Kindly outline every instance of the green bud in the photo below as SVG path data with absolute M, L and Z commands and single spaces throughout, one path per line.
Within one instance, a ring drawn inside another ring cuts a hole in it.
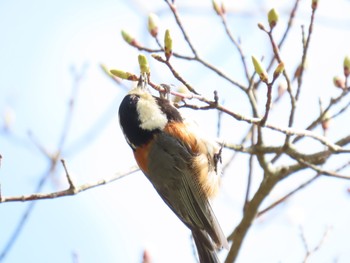
M 111 71 L 110 69 L 110 73 L 115 76 L 120 78 L 123 79 L 135 81 L 139 80 L 137 79 L 139 78 L 135 75 L 131 73 L 116 69 L 112 69 Z
M 284 68 L 284 64 L 282 61 L 276 68 L 273 74 L 274 79 L 276 79 L 282 72 L 283 74 Z
M 138 60 L 141 74 L 148 74 L 146 75 L 150 74 L 150 69 L 146 56 L 142 54 L 141 53 L 138 57 Z
M 345 78 L 346 76 L 347 78 L 350 74 L 350 57 L 348 56 L 347 55 L 344 59 L 343 65 L 344 71 Z
M 266 83 L 268 82 L 268 75 L 265 69 L 261 64 L 261 63 L 258 59 L 257 60 L 255 56 L 252 56 L 252 61 L 256 72 L 259 76 L 261 80 L 262 81 Z
M 148 17 L 148 30 L 150 34 L 154 37 L 156 37 L 158 34 L 158 29 L 159 19 L 157 15 L 153 13 L 150 13 Z
M 167 60 L 169 60 L 172 54 L 172 40 L 169 29 L 167 29 L 165 33 L 164 41 L 165 51 L 165 56 Z
M 275 27 L 278 21 L 279 17 L 279 15 L 275 8 L 271 9 L 268 13 L 268 21 L 271 29 Z
M 338 88 L 345 89 L 345 83 L 344 79 L 340 78 L 342 77 L 336 76 L 333 78 L 333 81 L 334 85 Z
M 216 0 L 212 0 L 212 4 L 214 9 L 217 14 L 217 15 L 221 16 L 222 14 L 222 10 L 217 1 Z
M 129 33 L 124 30 L 122 30 L 121 33 L 123 38 L 128 44 L 133 46 L 137 46 L 138 44 L 134 37 L 129 34 Z

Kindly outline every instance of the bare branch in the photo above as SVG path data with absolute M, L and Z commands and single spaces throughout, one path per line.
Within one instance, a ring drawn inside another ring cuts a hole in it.
M 299 5 L 300 0 L 296 0 L 294 5 L 290 13 L 289 18 L 287 25 L 287 26 L 281 39 L 279 42 L 278 47 L 278 49 L 281 49 L 292 27 L 296 13 L 297 10 Z M 267 66 L 267 71 L 269 71 L 272 67 L 273 64 L 275 60 L 275 56 L 273 56 L 270 62 L 268 68 Z
M 280 132 L 287 135 L 293 135 L 303 137 L 309 137 L 314 139 L 325 145 L 335 152 L 350 152 L 350 149 L 343 149 L 338 145 L 334 144 L 325 137 L 312 132 L 308 130 L 302 130 L 294 128 L 288 128 L 277 125 L 266 123 L 264 127 Z M 211 101 L 203 97 L 197 97 L 197 99 L 208 104 L 210 107 L 204 109 L 213 109 L 215 108 L 224 112 L 237 120 L 257 125 L 261 124 L 261 120 L 258 118 L 252 118 L 239 114 L 228 109 L 220 104 L 216 105 Z M 198 107 L 190 107 L 196 109 L 201 109 Z
M 312 130 L 319 125 L 324 118 L 326 113 L 334 106 L 343 100 L 349 93 L 349 91 L 348 90 L 344 90 L 340 95 L 334 98 L 331 98 L 328 105 L 327 106 L 320 115 L 319 117 L 314 120 L 311 124 L 307 126 L 306 130 Z M 296 142 L 303 138 L 301 136 L 297 136 L 293 141 L 294 144 Z
M 258 217 L 264 214 L 280 204 L 281 204 L 284 202 L 296 193 L 298 192 L 309 185 L 314 181 L 319 178 L 320 178 L 321 174 L 320 172 L 317 172 L 316 175 L 315 175 L 305 182 L 300 185 L 296 188 L 287 194 L 277 200 L 270 205 L 265 208 L 259 212 L 257 213 L 257 217 Z M 341 171 L 350 165 L 350 161 L 347 162 L 336 169 L 335 172 L 339 172 Z
M 301 70 L 299 75 L 297 79 L 298 83 L 297 91 L 295 97 L 297 101 L 299 99 L 302 83 L 304 70 L 305 68 L 305 64 L 308 51 L 312 33 L 313 29 L 314 20 L 315 16 L 315 13 L 317 9 L 317 7 L 313 8 L 312 9 L 311 17 L 310 21 L 306 43 L 303 43 L 303 50 L 302 59 L 300 64 Z
M 165 64 L 169 69 L 172 72 L 173 76 L 186 86 L 190 91 L 197 95 L 199 94 L 189 83 L 185 81 L 183 77 L 175 70 L 169 61 L 170 60 L 164 59 L 161 56 L 153 54 L 152 57 L 156 59 L 156 60 Z
M 281 204 L 291 197 L 293 195 L 310 184 L 318 178 L 319 178 L 319 174 L 317 174 L 308 180 L 304 183 L 299 186 L 292 191 L 287 194 L 281 198 L 274 202 L 270 205 L 259 212 L 257 213 L 257 217 L 259 217 L 272 209 L 280 204 Z
M 232 84 L 238 87 L 242 90 L 244 91 L 246 89 L 244 85 L 240 84 L 231 78 L 220 70 L 215 67 L 201 58 L 198 53 L 191 41 L 183 25 L 179 16 L 176 8 L 174 4 L 173 4 L 169 2 L 171 1 L 167 0 L 165 2 L 167 3 L 170 9 L 173 14 L 177 24 L 182 33 L 194 56 L 194 58 L 193 59 L 200 63 L 204 66 L 216 73 L 223 78 L 227 80 Z M 178 59 L 182 57 L 177 54 Z
M 329 235 L 329 234 L 332 229 L 332 227 L 327 226 L 318 244 L 312 249 L 310 249 L 308 244 L 303 230 L 301 226 L 300 227 L 300 234 L 302 242 L 304 246 L 305 251 L 305 255 L 303 261 L 303 263 L 306 263 L 310 257 L 311 256 L 317 252 L 322 246 L 326 240 Z
M 72 180 L 70 176 L 64 160 L 62 160 L 62 164 L 65 170 L 67 179 L 70 186 L 65 190 L 55 192 L 47 193 L 36 193 L 28 195 L 18 196 L 7 197 L 1 196 L 1 203 L 10 202 L 21 202 L 38 200 L 47 199 L 53 199 L 61 197 L 75 195 L 79 193 L 93 188 L 98 186 L 107 184 L 122 178 L 135 172 L 139 170 L 139 168 L 135 166 L 130 168 L 127 172 L 120 172 L 109 178 L 95 181 L 77 186 L 74 185 Z
M 248 82 L 250 81 L 251 77 L 249 73 L 245 57 L 243 50 L 240 44 L 233 36 L 227 24 L 226 16 L 223 14 L 221 14 L 220 17 L 226 33 L 229 38 L 233 44 L 236 48 L 241 58 L 242 65 L 244 69 L 245 75 Z
M 237 256 L 245 236 L 247 233 L 252 223 L 256 216 L 258 209 L 262 202 L 265 198 L 270 192 L 276 184 L 278 182 L 277 177 L 271 175 L 265 174 L 264 178 L 254 196 L 249 203 L 247 203 L 244 215 L 240 222 L 233 232 L 227 239 L 233 241 L 232 245 L 230 249 L 226 258 L 225 263 L 229 263 L 234 262 Z
M 273 83 L 269 83 L 268 85 L 267 83 L 267 98 L 265 108 L 265 113 L 263 117 L 260 122 L 260 125 L 263 126 L 264 126 L 266 122 L 271 108 L 272 98 L 272 87 Z
M 52 154 L 47 153 L 44 149 L 41 149 L 45 156 L 50 158 L 50 164 L 49 168 L 43 175 L 40 179 L 36 187 L 35 192 L 40 192 L 43 187 L 47 181 L 50 175 L 54 174 L 56 170 L 58 161 L 60 157 L 62 151 L 69 132 L 70 130 L 73 114 L 75 107 L 75 101 L 77 97 L 80 84 L 80 82 L 85 74 L 86 66 L 84 64 L 83 69 L 80 73 L 76 72 L 75 68 L 72 68 L 72 72 L 74 80 L 74 82 L 69 101 L 68 109 L 65 116 L 65 120 L 56 152 Z M 23 229 L 28 218 L 35 206 L 36 202 L 31 202 L 25 210 L 16 227 L 9 239 L 0 255 L 0 261 L 4 259 L 13 246 L 18 237 Z M 11 200 L 11 196 L 10 198 L 0 196 L 0 202 L 7 202 Z M 37 144 L 40 150 L 41 146 L 42 145 Z M 17 201 L 22 201 L 20 200 L 14 200 Z
M 323 175 L 337 178 L 342 179 L 350 180 L 350 176 L 343 175 L 339 174 L 336 172 L 330 171 L 320 168 L 317 166 L 311 163 L 301 159 L 297 159 L 297 161 L 304 165 L 305 165 L 318 173 Z
M 246 190 L 245 199 L 243 210 L 243 211 L 245 210 L 250 198 L 251 186 L 252 177 L 253 175 L 254 155 L 250 155 L 249 160 L 249 169 L 247 182 L 247 186 Z
M 184 28 L 182 23 L 177 12 L 177 10 L 174 4 L 170 3 L 170 1 L 169 0 L 165 0 L 165 1 L 168 5 L 170 9 L 173 14 L 177 24 L 183 35 L 191 50 L 195 57 L 198 57 L 196 49 L 195 50 L 194 46 L 190 40 L 190 39 L 187 33 Z

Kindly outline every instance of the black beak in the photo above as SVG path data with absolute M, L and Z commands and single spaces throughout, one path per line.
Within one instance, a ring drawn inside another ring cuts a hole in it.
M 146 90 L 147 84 L 147 77 L 145 75 L 141 74 L 138 82 L 137 87 L 141 89 Z

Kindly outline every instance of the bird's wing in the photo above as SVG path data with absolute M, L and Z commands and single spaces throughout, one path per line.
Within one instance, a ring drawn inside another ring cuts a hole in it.
M 190 229 L 203 230 L 209 234 L 211 238 L 215 243 L 217 247 L 227 246 L 227 241 L 222 231 L 206 196 L 202 193 L 198 183 L 194 175 L 194 170 L 192 166 L 194 156 L 191 154 L 190 150 L 177 139 L 166 133 L 160 131 L 155 137 L 149 152 L 148 171 L 147 176 L 155 188 L 162 198 L 173 211 Z M 208 246 L 212 242 L 208 238 Z

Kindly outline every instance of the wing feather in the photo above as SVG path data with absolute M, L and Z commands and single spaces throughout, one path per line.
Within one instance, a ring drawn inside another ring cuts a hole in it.
M 202 193 L 198 183 L 195 178 L 192 163 L 195 157 L 191 152 L 189 148 L 182 144 L 179 140 L 164 132 L 160 132 L 156 136 L 149 152 L 148 174 L 147 176 L 161 197 L 179 218 L 192 230 L 205 230 L 210 236 L 218 248 L 223 246 L 227 247 L 227 241 L 221 229 L 210 205 L 209 201 L 204 193 Z

